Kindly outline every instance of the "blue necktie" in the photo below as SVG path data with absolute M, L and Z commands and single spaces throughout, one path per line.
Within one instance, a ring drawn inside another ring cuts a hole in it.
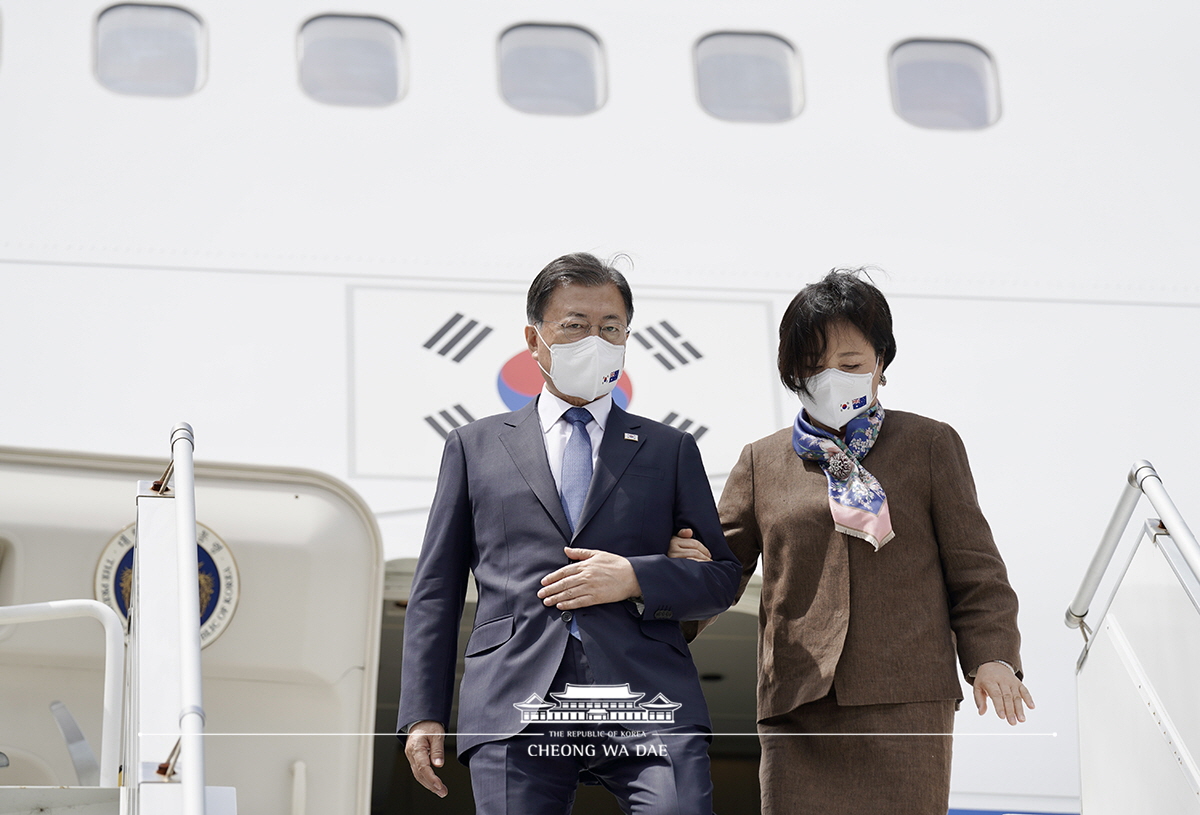
M 586 425 L 594 418 L 586 408 L 573 407 L 564 412 L 564 418 L 574 427 L 563 452 L 560 492 L 560 498 L 573 535 L 578 524 L 590 484 L 593 469 L 591 440 Z M 581 640 L 577 621 L 573 614 L 570 619 L 570 634 Z
M 576 530 L 591 480 L 593 467 L 591 441 L 586 425 L 594 418 L 587 409 L 580 407 L 573 407 L 564 412 L 564 418 L 574 426 L 565 446 L 562 463 L 560 497 L 573 534 Z

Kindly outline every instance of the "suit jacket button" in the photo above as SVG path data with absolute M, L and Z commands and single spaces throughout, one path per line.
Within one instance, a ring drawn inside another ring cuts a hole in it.
M 672 612 L 668 610 L 659 610 L 655 612 L 655 619 L 670 619 L 672 616 Z
M 573 613 L 570 611 L 563 611 L 560 616 L 563 621 L 568 623 L 572 621 L 573 617 Z

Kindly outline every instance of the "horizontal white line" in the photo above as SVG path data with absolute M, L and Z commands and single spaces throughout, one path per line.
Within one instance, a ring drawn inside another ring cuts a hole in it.
M 522 278 L 483 278 L 454 275 L 401 275 L 391 272 L 342 271 L 303 269 L 275 269 L 226 267 L 176 263 L 151 264 L 114 261 L 88 261 L 0 256 L 0 265 L 16 265 L 103 268 L 119 271 L 163 271 L 312 278 L 328 278 L 332 280 L 370 281 L 350 284 L 356 288 L 406 289 L 413 283 L 424 284 L 421 289 L 443 291 L 446 284 L 486 285 L 488 293 L 523 295 L 529 284 Z M 918 292 L 888 291 L 887 297 L 919 299 L 1033 303 L 1100 306 L 1131 306 L 1157 308 L 1200 308 L 1200 302 L 1130 299 L 1128 292 L 1121 292 L 1122 297 L 1107 299 L 1061 296 L 1032 296 Z M 418 261 L 394 256 L 359 256 L 321 255 L 316 257 L 302 256 L 299 260 L 319 263 L 342 262 L 398 265 L 403 264 L 415 265 Z M 689 283 L 695 290 L 707 293 L 731 292 L 744 295 L 763 295 L 790 298 L 795 290 L 765 286 L 747 287 L 741 286 L 697 285 Z M 709 298 L 673 296 L 669 293 L 679 287 L 674 283 L 640 284 L 640 301 L 645 299 L 697 302 L 719 302 Z M 139 252 L 140 247 L 104 247 L 96 251 Z M 727 302 L 761 304 L 761 300 L 741 299 Z M 4 251 L 12 242 L 0 242 L 0 251 Z M 61 247 L 35 247 L 52 251 Z M 280 261 L 279 257 L 268 257 L 267 261 Z M 930 280 L 918 284 L 930 286 Z
M 1019 732 L 1005 733 L 772 733 L 762 734 L 755 732 L 714 732 L 698 731 L 693 733 L 674 732 L 665 735 L 678 736 L 819 736 L 827 737 L 832 736 L 843 737 L 858 736 L 875 737 L 880 736 L 953 737 L 957 738 L 978 737 L 1058 737 L 1058 732 L 1038 733 Z M 198 735 L 213 737 L 282 737 L 286 736 L 303 737 L 392 737 L 398 735 L 392 732 L 374 733 L 296 732 L 261 733 L 220 733 L 206 732 Z M 493 736 L 506 738 L 516 735 L 541 735 L 535 734 L 447 732 L 445 736 Z M 139 737 L 179 737 L 180 733 L 138 733 Z M 622 729 L 615 723 L 613 728 L 597 728 L 602 731 Z M 656 733 L 660 730 L 654 728 L 636 732 Z M 576 729 L 564 727 L 563 730 Z

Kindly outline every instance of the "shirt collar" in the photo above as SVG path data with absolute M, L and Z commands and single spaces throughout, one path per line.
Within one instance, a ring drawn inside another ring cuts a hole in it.
M 555 395 L 544 385 L 538 400 L 537 409 L 543 432 L 548 433 L 565 411 L 574 406 Z M 583 406 L 593 415 L 593 420 L 601 432 L 603 432 L 613 404 L 611 393 Z

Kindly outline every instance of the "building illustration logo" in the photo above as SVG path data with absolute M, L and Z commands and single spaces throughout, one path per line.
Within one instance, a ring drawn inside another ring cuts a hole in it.
M 526 701 L 512 705 L 521 712 L 521 722 L 674 722 L 675 711 L 681 704 L 672 702 L 660 693 L 647 702 L 639 702 L 645 694 L 631 691 L 628 684 L 616 685 L 577 685 L 568 683 L 563 691 L 549 694 L 557 701 L 553 705 L 534 693 Z

